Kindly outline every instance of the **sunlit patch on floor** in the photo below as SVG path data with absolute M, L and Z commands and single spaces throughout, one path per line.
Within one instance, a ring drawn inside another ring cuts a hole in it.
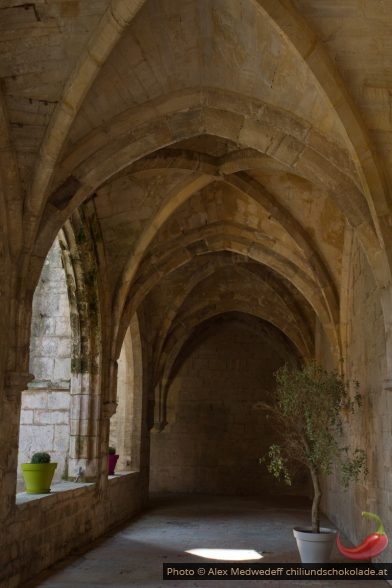
M 254 550 L 238 549 L 225 549 L 203 548 L 197 548 L 195 549 L 187 550 L 186 553 L 209 559 L 224 561 L 238 561 L 257 560 L 263 558 L 262 554 Z

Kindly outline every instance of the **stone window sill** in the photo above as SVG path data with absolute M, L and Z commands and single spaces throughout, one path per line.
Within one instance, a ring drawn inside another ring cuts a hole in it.
M 59 498 L 59 495 L 69 492 L 75 492 L 75 491 L 95 486 L 95 482 L 81 482 L 64 481 L 52 484 L 50 493 L 40 494 L 28 494 L 25 492 L 20 492 L 16 494 L 16 505 L 19 506 L 39 500 L 51 498 L 51 500 L 55 500 Z M 124 479 L 124 478 L 137 475 L 140 471 L 135 470 L 131 471 L 126 471 L 118 472 L 112 476 L 108 476 L 109 482 L 110 483 L 116 480 Z
M 108 477 L 109 481 L 123 478 L 127 476 L 131 476 L 135 475 L 139 473 L 139 470 L 128 470 L 126 471 L 121 471 L 117 472 L 113 475 L 108 475 Z
M 87 483 L 81 482 L 63 481 L 58 483 L 52 484 L 51 491 L 50 493 L 40 494 L 28 494 L 25 492 L 21 492 L 16 494 L 16 505 L 22 505 L 36 500 L 40 500 L 62 493 L 88 487 L 96 485 L 92 482 Z

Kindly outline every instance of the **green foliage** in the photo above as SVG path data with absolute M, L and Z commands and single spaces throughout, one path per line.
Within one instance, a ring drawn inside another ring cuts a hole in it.
M 108 454 L 114 454 L 112 455 L 116 454 L 116 448 L 114 447 L 109 446 L 108 449 Z
M 287 437 L 281 451 L 293 458 L 293 446 L 298 453 L 298 459 L 328 474 L 332 472 L 332 467 L 342 451 L 346 454 L 345 468 L 346 476 L 355 476 L 360 464 L 358 460 L 359 456 L 356 452 L 353 464 L 349 456 L 347 448 L 339 447 L 339 441 L 343 427 L 343 413 L 354 413 L 355 409 L 361 405 L 361 397 L 359 393 L 359 384 L 354 381 L 355 394 L 353 399 L 350 394 L 350 385 L 335 371 L 328 371 L 316 363 L 310 363 L 297 370 L 291 370 L 285 365 L 276 372 L 276 389 L 275 406 L 285 421 L 288 428 L 293 429 L 294 437 Z
M 341 445 L 344 419 L 352 414 L 362 405 L 358 382 L 346 382 L 337 371 L 329 371 L 314 362 L 305 365 L 298 369 L 290 369 L 286 366 L 279 369 L 275 375 L 277 385 L 270 404 L 260 402 L 259 406 L 275 421 L 279 442 L 272 445 L 264 458 L 269 472 L 288 483 L 292 482 L 292 468 L 295 463 L 305 465 L 310 471 L 314 489 L 314 527 L 318 526 L 320 500 L 321 494 L 319 479 L 320 474 L 330 474 L 335 464 L 340 466 L 342 487 L 346 488 L 351 480 L 358 480 L 361 474 L 367 475 L 365 450 L 357 448 L 350 449 Z
M 39 464 L 50 463 L 51 459 L 50 455 L 48 453 L 44 452 L 36 452 L 38 453 L 34 453 L 31 459 L 31 463 L 34 464 Z
M 360 449 L 355 449 L 352 453 L 351 457 L 341 462 L 341 472 L 342 476 L 341 480 L 344 488 L 348 487 L 350 480 L 358 480 L 361 474 L 367 475 L 368 471 L 366 463 L 366 454 L 364 450 Z M 348 447 L 343 449 L 348 452 Z
M 292 481 L 288 467 L 288 460 L 282 456 L 281 449 L 279 445 L 274 444 L 270 446 L 268 453 L 266 457 L 268 471 L 276 478 L 284 480 L 287 485 L 291 485 Z

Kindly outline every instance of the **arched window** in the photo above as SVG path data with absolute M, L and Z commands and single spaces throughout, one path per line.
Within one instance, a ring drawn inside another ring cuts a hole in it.
M 21 410 L 18 464 L 29 462 L 33 453 L 40 451 L 49 452 L 52 460 L 58 463 L 53 482 L 68 477 L 68 461 L 70 426 L 70 409 L 71 401 L 70 392 L 71 370 L 71 330 L 70 313 L 66 277 L 63 267 L 59 242 L 56 238 L 45 260 L 39 282 L 34 293 L 31 328 L 30 351 L 30 372 L 36 377 L 23 393 Z M 23 490 L 24 486 L 19 466 L 17 490 Z
M 76 479 L 80 481 L 93 481 L 97 478 L 99 458 L 100 383 L 100 312 L 95 251 L 89 222 L 81 210 L 75 212 L 69 220 L 64 224 L 46 258 L 33 300 L 30 347 L 30 372 L 34 375 L 34 379 L 22 396 L 18 464 L 28 462 L 34 452 L 47 451 L 58 464 L 53 482 L 63 479 Z M 17 491 L 24 490 L 24 485 L 18 467 L 18 480 Z
M 142 379 L 141 346 L 137 317 L 134 316 L 126 333 L 118 362 L 117 389 L 117 409 L 110 421 L 110 428 L 109 445 L 115 447 L 119 457 L 116 469 L 117 472 L 138 470 L 140 466 L 140 449 L 142 409 Z

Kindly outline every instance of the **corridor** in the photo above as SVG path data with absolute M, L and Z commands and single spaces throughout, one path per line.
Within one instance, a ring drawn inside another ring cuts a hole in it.
M 106 587 L 163 588 L 246 588 L 256 584 L 253 580 L 231 581 L 218 580 L 212 581 L 183 580 L 163 581 L 162 576 L 163 563 L 210 563 L 235 557 L 239 560 L 248 551 L 254 551 L 254 561 L 262 554 L 261 562 L 270 563 L 299 562 L 295 543 L 291 528 L 297 524 L 307 525 L 309 516 L 309 505 L 301 498 L 272 503 L 260 498 L 239 497 L 173 496 L 152 498 L 149 510 L 113 533 L 94 543 L 89 551 L 77 553 L 56 565 L 25 587 L 63 588 L 80 587 L 102 588 Z M 358 585 L 357 581 L 284 581 L 257 581 L 257 586 L 290 587 L 299 586 L 345 587 Z M 218 559 L 208 559 L 188 552 L 197 549 L 220 550 Z M 361 581 L 361 588 L 383 588 L 388 583 L 381 581 Z M 331 557 L 333 562 L 343 561 L 340 555 L 335 549 Z

